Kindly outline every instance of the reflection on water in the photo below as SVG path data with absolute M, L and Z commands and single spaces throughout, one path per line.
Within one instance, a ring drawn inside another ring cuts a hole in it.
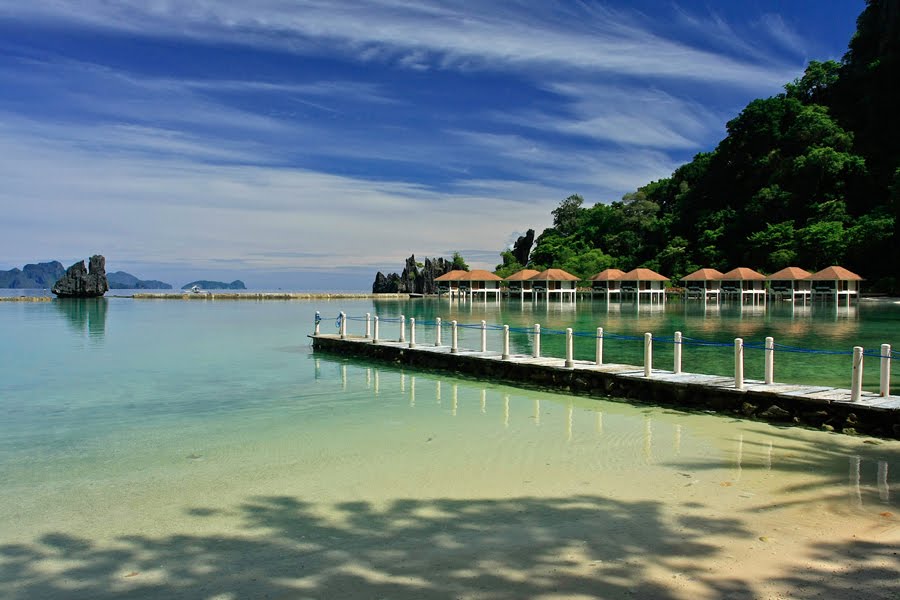
M 105 334 L 108 304 L 106 298 L 89 298 L 85 299 L 71 298 L 57 298 L 52 303 L 61 314 L 65 316 L 70 326 L 77 333 L 86 334 L 91 337 L 101 337 Z
M 691 486 L 707 482 L 701 472 L 717 472 L 715 486 L 740 488 L 744 497 L 759 500 L 761 509 L 774 510 L 784 504 L 821 503 L 882 511 L 897 501 L 891 497 L 891 471 L 900 468 L 900 444 L 886 440 L 882 445 L 865 445 L 864 440 L 793 428 L 789 434 L 767 424 L 713 416 L 634 406 L 600 400 L 527 391 L 469 381 L 448 380 L 428 375 L 411 375 L 393 367 L 358 366 L 327 357 L 314 359 L 319 368 L 332 363 L 341 388 L 350 391 L 365 389 L 388 398 L 394 395 L 407 399 L 396 410 L 426 411 L 429 419 L 463 419 L 467 430 L 480 420 L 492 423 L 486 437 L 503 435 L 513 428 L 519 441 L 509 441 L 513 446 L 530 445 L 528 439 L 537 436 L 561 442 L 573 461 L 596 455 L 597 469 L 626 468 L 638 482 L 653 469 L 674 469 L 687 479 L 677 484 Z M 450 389 L 450 406 L 442 407 L 442 392 L 448 384 Z M 509 460 L 509 456 L 497 456 L 496 460 Z

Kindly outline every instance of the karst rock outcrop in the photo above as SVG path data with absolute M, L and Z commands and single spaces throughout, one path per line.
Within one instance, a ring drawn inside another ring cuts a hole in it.
M 54 284 L 51 291 L 60 298 L 93 298 L 103 296 L 109 289 L 105 268 L 105 257 L 101 255 L 94 255 L 89 260 L 89 268 L 85 267 L 84 261 L 79 261 L 67 269 L 65 275 Z
M 533 245 L 535 238 L 535 233 L 534 229 L 528 229 L 525 235 L 518 237 L 512 249 L 512 253 L 517 263 L 521 265 L 527 265 L 528 261 Z
M 372 289 L 374 293 L 405 293 L 429 295 L 437 292 L 436 286 L 434 282 L 435 278 L 440 276 L 452 270 L 452 262 L 443 258 L 426 258 L 420 267 L 416 260 L 414 254 L 406 260 L 404 269 L 400 275 L 393 273 L 387 276 L 380 272 L 377 273 Z

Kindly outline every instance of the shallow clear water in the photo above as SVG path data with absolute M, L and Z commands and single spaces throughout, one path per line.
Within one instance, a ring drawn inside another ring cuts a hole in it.
M 766 336 L 772 336 L 776 344 L 806 350 L 844 353 L 839 354 L 778 351 L 775 360 L 775 377 L 777 382 L 825 385 L 850 388 L 851 349 L 858 345 L 877 353 L 885 342 L 896 349 L 900 340 L 900 304 L 888 302 L 864 302 L 850 306 L 819 303 L 795 307 L 790 303 L 775 303 L 766 308 L 734 304 L 706 305 L 696 302 L 656 305 L 594 301 L 573 303 L 545 302 L 458 302 L 431 300 L 414 300 L 405 302 L 376 302 L 372 315 L 395 317 L 402 314 L 429 321 L 441 316 L 443 322 L 443 343 L 449 344 L 448 322 L 453 319 L 466 324 L 507 324 L 514 328 L 532 327 L 536 322 L 542 326 L 541 355 L 561 357 L 565 355 L 564 336 L 558 334 L 570 326 L 576 332 L 595 335 L 597 327 L 604 327 L 604 361 L 635 365 L 643 365 L 643 335 L 650 331 L 656 339 L 653 349 L 653 363 L 656 368 L 671 369 L 673 364 L 673 335 L 678 330 L 688 339 L 721 343 L 722 347 L 687 344 L 683 346 L 683 371 L 690 372 L 729 375 L 734 373 L 733 342 L 739 336 L 745 343 L 745 377 L 762 379 L 764 374 L 764 350 L 748 347 L 754 343 L 763 346 Z M 864 389 L 878 391 L 880 360 L 868 356 L 864 362 Z M 575 359 L 593 360 L 595 354 L 595 339 L 588 337 L 575 337 Z M 532 335 L 513 332 L 511 339 L 512 352 L 532 353 Z M 480 348 L 480 332 L 472 329 L 460 329 L 460 347 L 475 349 Z M 488 348 L 498 352 L 502 346 L 501 331 L 488 331 Z M 420 341 L 434 342 L 434 327 L 423 327 L 417 331 Z M 399 325 L 391 322 L 382 327 L 381 337 L 399 336 Z M 364 323 L 350 321 L 348 333 L 363 334 Z M 900 367 L 892 370 L 893 387 L 900 385 Z M 615 339 L 616 335 L 642 338 L 638 340 Z M 340 309 L 321 312 L 332 318 Z M 325 323 L 323 331 L 334 331 L 332 323 Z M 347 315 L 357 316 L 356 311 L 348 310 Z
M 896 529 L 900 444 L 663 409 L 532 391 L 311 353 L 308 341 L 316 309 L 331 318 L 339 311 L 525 325 L 536 322 L 553 329 L 602 327 L 620 334 L 675 331 L 707 340 L 771 335 L 792 345 L 825 348 L 890 341 L 899 315 L 896 307 L 861 306 L 851 314 L 730 313 L 708 316 L 683 307 L 633 316 L 606 312 L 604 305 L 451 304 L 445 301 L 143 301 L 113 298 L 99 301 L 0 304 L 0 597 L 106 597 L 125 593 L 195 597 L 304 597 L 340 597 L 352 590 L 361 597 L 478 597 L 482 587 L 507 591 L 483 597 L 524 597 L 536 590 L 561 590 L 560 595 L 585 594 L 602 580 L 610 596 L 636 589 L 662 598 L 727 592 L 701 572 L 710 564 L 737 571 L 748 557 L 779 569 L 778 551 L 792 555 L 830 542 L 834 529 L 872 536 L 873 549 Z M 632 350 L 608 343 L 608 359 L 625 362 Z M 476 347 L 478 332 L 466 329 L 461 344 Z M 562 343 L 544 341 L 545 354 L 562 354 Z M 690 364 L 686 351 L 685 368 L 718 366 L 712 358 Z M 670 587 L 671 579 L 693 572 L 691 583 Z M 530 341 L 524 336 L 513 341 L 525 352 Z

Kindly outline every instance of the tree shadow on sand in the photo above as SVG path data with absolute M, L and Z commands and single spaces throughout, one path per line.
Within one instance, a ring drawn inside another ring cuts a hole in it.
M 675 573 L 696 580 L 717 596 L 716 584 L 703 579 L 708 575 L 695 564 L 722 551 L 705 539 L 708 535 L 750 536 L 738 519 L 678 518 L 668 526 L 662 517 L 663 504 L 655 502 L 627 503 L 596 496 L 581 496 L 562 499 L 522 498 L 495 500 L 396 500 L 381 509 L 361 501 L 325 508 L 291 497 L 255 497 L 229 513 L 198 507 L 189 514 L 200 521 L 220 517 L 237 518 L 240 527 L 229 535 L 126 536 L 104 545 L 62 534 L 48 534 L 32 543 L 0 546 L 0 596 L 7 598 L 126 598 L 133 597 L 248 598 L 464 598 L 517 599 L 547 597 L 622 598 L 675 598 L 672 588 L 649 576 L 651 570 Z M 735 580 L 727 583 L 732 597 L 753 597 L 749 586 Z

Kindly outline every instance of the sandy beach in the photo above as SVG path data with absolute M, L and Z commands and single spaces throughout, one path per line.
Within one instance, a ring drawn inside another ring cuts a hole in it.
M 809 455 L 819 434 L 805 431 L 774 438 L 765 424 L 744 423 L 739 445 L 723 448 L 728 461 L 704 460 L 687 431 L 730 426 L 718 418 L 699 416 L 649 422 L 652 431 L 616 431 L 614 414 L 606 414 L 604 432 L 619 454 L 592 459 L 596 426 L 590 413 L 576 413 L 565 443 L 558 427 L 566 420 L 566 407 L 542 403 L 539 437 L 519 438 L 483 416 L 459 420 L 468 409 L 461 401 L 459 418 L 420 406 L 421 395 L 414 414 L 396 414 L 377 428 L 357 428 L 352 442 L 334 438 L 328 431 L 295 433 L 294 424 L 259 423 L 268 431 L 264 439 L 243 428 L 230 432 L 227 441 L 161 440 L 161 447 L 90 480 L 50 478 L 34 503 L 9 508 L 4 516 L 0 594 L 5 598 L 434 598 L 438 599 L 601 598 L 897 598 L 900 561 L 900 522 L 888 500 L 891 492 L 878 477 L 879 457 L 898 455 L 897 442 L 870 443 L 835 435 L 833 448 L 817 457 Z M 473 430 L 483 441 L 460 447 L 464 429 Z M 496 414 L 497 399 L 490 396 L 484 415 Z M 512 430 L 522 409 L 513 398 Z M 428 422 L 442 413 L 444 425 Z

